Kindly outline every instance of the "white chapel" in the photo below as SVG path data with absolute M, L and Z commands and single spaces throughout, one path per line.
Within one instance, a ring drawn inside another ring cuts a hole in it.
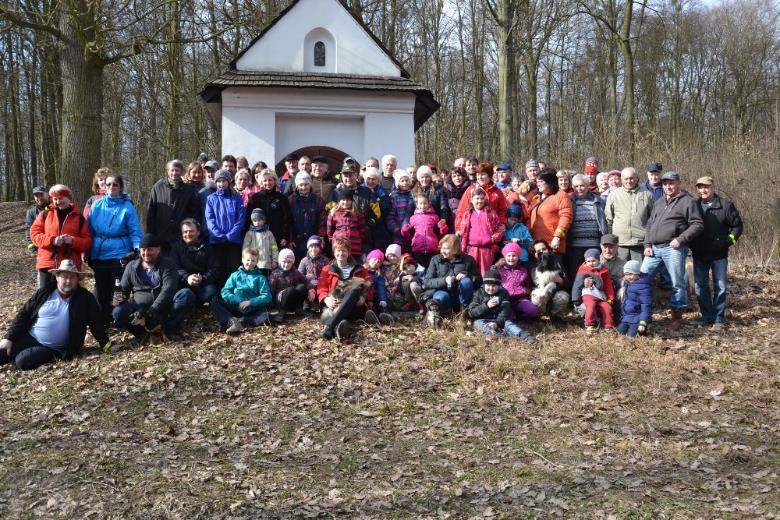
M 294 0 L 230 64 L 229 69 L 207 85 L 200 94 L 213 120 L 222 128 L 222 154 L 244 154 L 252 161 L 262 160 L 283 169 L 283 158 L 290 153 L 326 156 L 332 171 L 339 171 L 343 157 L 351 156 L 362 162 L 368 157 L 393 153 L 398 159 L 399 168 L 415 162 L 415 133 L 440 107 L 429 90 L 411 80 L 407 72 L 370 31 L 340 0 Z

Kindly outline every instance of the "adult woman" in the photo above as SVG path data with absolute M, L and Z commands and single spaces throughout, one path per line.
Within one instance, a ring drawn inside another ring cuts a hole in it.
M 122 278 L 123 268 L 120 263 L 120 259 L 132 251 L 138 249 L 143 235 L 139 216 L 131 199 L 124 191 L 124 179 L 120 174 L 109 173 L 105 179 L 106 194 L 92 205 L 88 219 L 89 229 L 93 241 L 88 255 L 88 262 L 95 274 L 95 283 L 94 294 L 106 324 L 112 320 L 112 298 L 116 280 Z
M 571 180 L 573 172 L 566 170 L 559 170 L 556 174 L 558 185 L 560 190 L 568 194 L 572 194 L 573 190 L 571 184 Z
M 307 242 L 310 237 L 316 235 L 321 236 L 325 234 L 325 226 L 326 218 L 323 201 L 311 191 L 311 177 L 306 171 L 296 173 L 293 180 L 295 188 L 288 197 L 292 218 L 291 228 L 292 232 L 292 246 L 296 259 L 305 259 L 307 252 Z
M 581 174 L 576 174 L 572 179 L 574 194 L 570 197 L 572 205 L 572 222 L 567 235 L 567 246 L 564 258 L 564 264 L 569 283 L 575 279 L 578 268 L 583 263 L 585 251 L 592 248 L 600 249 L 600 238 L 607 230 L 604 212 L 604 205 L 599 196 L 588 189 L 588 178 Z
M 250 217 L 253 209 L 260 208 L 265 212 L 269 229 L 273 234 L 280 249 L 286 247 L 291 237 L 291 229 L 292 215 L 288 198 L 277 190 L 278 180 L 275 172 L 267 168 L 260 173 L 260 189 L 249 197 L 246 207 L 245 229 L 249 228 L 251 221 Z
M 440 313 L 451 309 L 455 310 L 466 307 L 471 301 L 474 291 L 482 281 L 477 264 L 472 257 L 462 252 L 460 238 L 454 234 L 447 234 L 439 242 L 440 254 L 433 256 L 425 273 L 423 281 L 424 292 L 420 301 L 425 304 L 429 311 L 428 323 L 433 326 L 438 326 L 441 322 Z
M 621 187 L 621 170 L 611 170 L 606 173 L 606 178 L 607 186 L 606 190 L 602 191 L 600 195 L 602 202 L 606 203 L 609 194 Z
M 243 242 L 244 216 L 244 207 L 241 196 L 230 188 L 230 178 L 228 172 L 220 170 L 215 179 L 217 190 L 206 199 L 205 217 L 208 230 L 209 240 L 221 272 L 218 285 L 222 285 L 228 277 L 241 263 L 241 247 Z
M 249 198 L 260 188 L 253 188 L 251 185 L 251 175 L 247 169 L 242 169 L 237 171 L 234 177 L 234 182 L 235 192 L 241 195 L 243 204 L 247 206 Z
M 52 201 L 49 211 L 42 211 L 35 220 L 30 229 L 30 238 L 38 249 L 36 261 L 36 269 L 38 273 L 38 289 L 55 279 L 49 274 L 49 270 L 54 269 L 62 260 L 71 259 L 79 270 L 82 262 L 82 255 L 87 253 L 91 246 L 91 239 L 86 221 L 78 209 L 72 202 L 72 192 L 68 187 L 62 184 L 54 184 L 48 192 Z
M 476 165 L 476 182 L 471 185 L 464 193 L 460 201 L 458 206 L 454 224 L 456 229 L 461 229 L 461 220 L 470 210 L 471 193 L 477 185 L 482 188 L 486 193 L 488 204 L 496 213 L 501 224 L 505 225 L 507 204 L 503 191 L 494 184 L 492 179 L 494 168 L 492 163 L 487 162 Z
M 417 183 L 412 191 L 414 198 L 421 194 L 427 197 L 432 207 L 440 218 L 447 221 L 449 217 L 449 207 L 447 199 L 442 189 L 436 186 L 433 180 L 433 171 L 428 165 L 423 165 L 418 168 L 416 173 Z
M 376 167 L 368 166 L 363 174 L 364 182 L 364 186 L 370 190 L 373 202 L 371 206 L 377 217 L 371 227 L 371 237 L 375 248 L 383 250 L 391 243 L 391 234 L 387 228 L 386 221 L 390 209 L 389 202 L 389 195 L 384 190 L 381 184 L 381 175 L 380 170 Z
M 449 211 L 447 220 L 448 228 L 454 230 L 454 218 L 464 194 L 471 184 L 464 168 L 460 167 L 455 167 L 450 170 L 443 189 L 448 203 Z
M 88 198 L 85 204 L 83 214 L 85 218 L 87 218 L 91 207 L 93 203 L 103 197 L 106 191 L 105 180 L 108 174 L 112 173 L 111 169 L 107 167 L 100 167 L 94 175 L 92 185 L 93 195 Z
M 359 319 L 364 318 L 368 322 L 378 323 L 378 319 L 373 312 L 365 309 L 366 302 L 373 301 L 373 287 L 370 275 L 366 269 L 351 257 L 351 244 L 348 238 L 336 237 L 332 244 L 334 260 L 323 268 L 318 279 L 317 290 L 317 297 L 322 306 L 321 320 L 325 323 L 320 336 L 327 339 L 335 337 L 339 339 L 347 339 L 351 334 L 351 328 L 348 319 Z
M 552 170 L 546 170 L 537 175 L 536 181 L 537 193 L 530 199 L 530 206 L 529 229 L 535 240 L 543 240 L 549 244 L 552 251 L 556 254 L 562 255 L 566 249 L 566 243 L 565 238 L 572 223 L 572 204 L 567 194 L 559 190 L 556 175 Z
M 199 161 L 193 161 L 188 165 L 187 170 L 183 178 L 184 182 L 199 192 L 204 186 L 204 181 L 205 173 Z

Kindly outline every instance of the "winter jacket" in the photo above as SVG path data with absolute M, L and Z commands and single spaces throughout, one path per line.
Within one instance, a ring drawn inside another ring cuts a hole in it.
M 390 194 L 389 201 L 389 214 L 387 220 L 387 228 L 391 234 L 393 242 L 400 245 L 408 250 L 409 242 L 405 240 L 402 234 L 402 227 L 407 224 L 415 209 L 414 201 L 411 192 L 407 191 L 394 191 Z
M 31 240 L 38 248 L 36 263 L 36 270 L 47 270 L 57 267 L 63 259 L 71 259 L 80 269 L 82 256 L 90 250 L 92 241 L 89 232 L 88 224 L 75 205 L 71 205 L 68 212 L 64 216 L 61 222 L 60 216 L 63 212 L 57 210 L 53 203 L 48 210 L 39 214 L 30 229 Z M 58 235 L 67 234 L 73 237 L 73 244 L 55 246 L 53 242 Z
M 567 245 L 570 247 L 599 247 L 600 238 L 607 230 L 603 204 L 599 196 L 593 192 L 589 192 L 584 199 L 577 199 L 576 195 L 570 196 L 572 211 L 572 223 L 567 233 Z M 595 217 L 595 222 L 590 221 L 591 217 Z
M 488 187 L 480 186 L 486 191 L 488 205 L 495 211 L 499 221 L 504 226 L 506 218 L 507 203 L 503 191 L 491 183 Z M 471 195 L 478 184 L 474 183 L 466 189 L 459 203 L 455 220 L 455 229 L 461 229 L 461 222 L 470 209 Z
M 146 232 L 156 234 L 163 242 L 172 243 L 180 237 L 180 222 L 187 218 L 201 219 L 201 209 L 198 203 L 197 192 L 189 185 L 181 182 L 174 188 L 166 177 L 156 182 L 152 188 L 146 211 Z
M 250 197 L 246 207 L 244 229 L 249 230 L 251 223 L 251 213 L 256 208 L 261 208 L 264 212 L 267 219 L 266 223 L 276 239 L 277 245 L 283 245 L 283 241 L 288 242 L 291 237 L 291 231 L 292 215 L 288 198 L 275 190 L 269 191 L 263 189 L 254 194 Z
M 327 219 L 327 237 L 332 242 L 334 238 L 345 237 L 349 239 L 351 246 L 351 254 L 356 257 L 362 256 L 362 246 L 366 231 L 366 221 L 363 213 L 353 210 L 347 211 L 337 208 L 332 210 Z
M 138 248 L 143 234 L 138 214 L 129 196 L 124 193 L 116 197 L 103 196 L 92 205 L 88 220 L 89 228 L 92 239 L 92 244 L 89 255 L 91 260 L 114 260 L 119 259 L 129 252 Z
M 30 207 L 28 209 L 25 216 L 25 244 L 33 244 L 30 235 L 30 229 L 35 220 L 40 213 L 49 211 L 49 206 L 48 204 L 42 207 L 37 205 L 33 205 Z M 32 251 L 37 251 L 37 246 L 36 248 Z
M 675 238 L 683 245 L 689 245 L 692 240 L 702 233 L 704 226 L 699 204 L 687 192 L 681 191 L 669 201 L 666 196 L 655 201 L 651 214 L 647 222 L 647 229 L 645 239 L 645 247 L 655 246 L 666 247 Z
M 435 253 L 439 251 L 438 242 L 448 231 L 447 225 L 431 206 L 426 212 L 422 212 L 416 211 L 410 218 L 408 223 L 402 226 L 402 235 L 407 242 L 411 242 L 411 249 L 413 253 Z
M 531 201 L 529 225 L 529 229 L 535 240 L 545 240 L 549 245 L 553 237 L 561 238 L 558 250 L 561 254 L 565 253 L 566 243 L 566 236 L 573 221 L 573 210 L 570 198 L 564 191 L 558 191 L 557 193 L 542 198 L 541 194 L 536 194 Z
M 505 289 L 512 300 L 525 299 L 530 298 L 530 294 L 534 287 L 531 275 L 528 269 L 519 262 L 511 266 L 505 262 L 499 261 L 498 271 L 501 278 L 501 286 Z
M 490 236 L 490 243 L 478 243 L 472 238 L 475 234 L 471 228 L 471 212 L 477 210 L 469 210 L 460 221 L 460 226 L 457 230 L 461 237 L 461 242 L 464 248 L 469 246 L 480 247 L 492 246 L 496 253 L 505 234 L 505 226 L 494 209 L 490 206 L 482 210 L 487 213 L 487 219 L 489 227 L 488 232 Z
M 314 235 L 325 236 L 327 216 L 324 209 L 324 203 L 318 196 L 312 193 L 302 194 L 296 191 L 289 196 L 292 219 L 292 241 L 295 245 L 294 251 L 297 258 L 303 258 L 307 253 L 307 245 L 308 238 Z
M 285 289 L 299 285 L 306 285 L 306 278 L 295 268 L 285 271 L 280 267 L 276 267 L 270 275 L 269 280 L 270 288 L 273 296 L 276 297 L 279 293 Z
M 646 224 L 649 218 L 654 202 L 652 192 L 638 189 L 628 190 L 623 187 L 619 187 L 611 192 L 607 198 L 604 211 L 607 224 L 607 232 L 618 236 L 618 245 L 625 247 L 643 246 L 646 229 Z
M 217 244 L 232 243 L 237 244 L 242 243 L 244 220 L 244 207 L 241 196 L 229 189 L 218 189 L 207 198 L 205 214 L 206 222 L 209 233 L 209 244 Z
M 691 242 L 692 257 L 703 260 L 716 260 L 726 258 L 728 254 L 728 250 L 739 238 L 743 231 L 743 225 L 740 213 L 730 200 L 714 194 L 711 203 L 706 209 L 701 199 L 696 200 L 703 216 L 704 231 Z
M 161 316 L 166 316 L 172 306 L 173 298 L 178 289 L 179 277 L 176 267 L 172 260 L 161 255 L 158 259 L 156 266 L 159 273 L 159 283 L 153 286 L 149 284 L 141 274 L 143 270 L 142 260 L 138 258 L 129 262 L 125 268 L 121 281 L 121 287 L 126 294 L 132 292 L 133 301 L 150 312 Z
M 337 184 L 332 179 L 330 173 L 326 173 L 325 178 L 316 178 L 312 175 L 312 192 L 319 196 L 324 202 L 327 205 L 334 200 L 333 196 Z
M 369 226 L 370 232 L 370 241 L 365 245 L 369 246 L 369 251 L 374 248 L 384 250 L 392 243 L 391 234 L 388 229 L 387 225 L 387 221 L 390 210 L 390 199 L 380 184 L 373 190 L 371 190 L 372 198 L 372 202 L 371 207 L 378 216 L 373 224 Z
M 273 263 L 278 261 L 278 247 L 273 234 L 268 230 L 260 232 L 251 230 L 246 232 L 242 246 L 242 249 L 251 248 L 257 249 L 260 255 L 258 261 L 257 267 L 261 269 L 272 269 Z
M 496 294 L 491 295 L 486 292 L 484 286 L 475 292 L 472 300 L 468 306 L 468 314 L 471 319 L 480 319 L 495 320 L 499 329 L 502 329 L 507 321 L 511 321 L 514 317 L 514 315 L 508 293 L 503 287 L 499 287 Z M 488 301 L 494 297 L 498 297 L 499 301 L 498 305 L 492 308 L 488 306 Z
M 352 278 L 358 277 L 372 283 L 371 276 L 363 266 L 355 262 L 353 258 L 349 262 L 351 269 L 349 274 L 346 278 L 342 278 L 342 273 L 335 259 L 322 269 L 318 282 L 317 289 L 317 298 L 322 303 L 325 299 L 339 284 L 339 282 Z M 373 283 L 365 295 L 365 301 L 369 302 L 373 301 L 374 293 Z
M 596 267 L 591 267 L 583 263 L 578 270 L 572 288 L 572 302 L 580 302 L 582 299 L 582 294 L 584 286 L 584 280 L 589 277 L 594 281 L 593 286 L 599 290 L 604 292 L 607 301 L 614 301 L 615 297 L 615 290 L 612 279 L 607 268 L 600 264 Z
M 240 267 L 230 275 L 220 293 L 222 298 L 226 303 L 237 306 L 244 301 L 250 301 L 250 306 L 240 311 L 244 314 L 250 314 L 268 306 L 272 300 L 272 294 L 267 280 L 258 267 L 256 267 L 249 271 L 245 270 L 244 267 Z
M 511 189 L 504 190 L 507 203 L 507 209 L 512 204 L 516 202 L 520 205 L 522 212 L 522 223 L 527 224 L 529 223 L 530 213 L 530 206 L 528 201 L 520 196 L 518 193 Z
M 520 262 L 527 262 L 529 258 L 529 251 L 533 243 L 533 239 L 527 227 L 519 222 L 512 227 L 505 230 L 503 239 L 503 243 L 516 242 L 521 248 Z
M 298 267 L 299 272 L 305 277 L 308 288 L 316 288 L 322 269 L 331 261 L 324 255 L 320 254 L 319 256 L 313 258 L 308 256 L 302 259 Z
M 624 279 L 622 283 L 621 294 L 621 322 L 632 323 L 636 323 L 645 322 L 645 324 L 650 324 L 652 317 L 652 312 L 653 290 L 651 278 L 643 273 L 635 282 L 629 282 Z
M 200 237 L 204 242 L 208 243 L 208 227 L 207 227 L 205 214 L 206 208 L 206 201 L 210 195 L 217 191 L 212 180 L 209 185 L 207 185 L 198 192 L 196 197 L 202 214 L 198 217 L 198 221 L 201 223 L 200 233 Z
M 654 201 L 664 197 L 663 189 L 661 183 L 653 188 L 650 184 L 648 179 L 639 185 L 639 189 L 643 191 L 647 191 L 653 195 L 653 199 Z
M 109 343 L 109 338 L 106 332 L 101 312 L 94 297 L 88 290 L 80 286 L 72 292 L 68 304 L 69 334 L 65 352 L 65 359 L 69 359 L 79 353 L 83 347 L 87 327 L 102 348 Z M 14 342 L 29 331 L 37 319 L 40 308 L 57 289 L 56 283 L 52 282 L 37 290 L 17 313 L 6 332 L 4 338 Z
M 423 287 L 425 290 L 422 297 L 423 301 L 431 298 L 435 292 L 441 290 L 448 291 L 446 280 L 447 275 L 455 277 L 457 274 L 464 273 L 472 280 L 474 286 L 477 287 L 481 284 L 481 278 L 479 268 L 473 258 L 465 253 L 463 253 L 448 260 L 443 258 L 441 254 L 433 256 L 425 273 L 423 280 Z M 453 281 L 453 290 L 457 286 Z
M 219 271 L 218 261 L 209 244 L 202 241 L 189 245 L 180 240 L 175 242 L 172 248 L 170 258 L 176 266 L 179 279 L 179 288 L 185 288 L 190 286 L 187 282 L 187 277 L 192 274 L 199 274 L 204 275 L 200 286 L 216 283 Z
M 448 205 L 448 211 L 447 224 L 450 229 L 455 229 L 454 225 L 458 207 L 465 192 L 471 184 L 470 180 L 465 180 L 460 186 L 456 186 L 450 182 L 445 183 L 443 189 Z
M 388 303 L 388 293 L 385 280 L 380 269 L 376 271 L 368 271 L 372 281 L 374 290 L 374 298 L 372 302 L 375 306 L 379 306 L 380 302 Z
M 420 194 L 426 195 L 432 208 L 440 218 L 446 221 L 450 218 L 450 212 L 449 203 L 446 195 L 442 188 L 439 188 L 432 184 L 426 189 L 423 188 L 418 184 L 412 192 L 414 197 L 416 197 Z

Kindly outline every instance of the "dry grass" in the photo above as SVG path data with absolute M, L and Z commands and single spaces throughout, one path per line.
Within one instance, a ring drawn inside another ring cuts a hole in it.
M 306 320 L 278 329 L 257 330 L 236 339 L 217 334 L 205 319 L 194 320 L 198 338 L 183 345 L 168 344 L 107 356 L 91 355 L 28 373 L 0 367 L 0 481 L 8 483 L 0 493 L 0 515 L 77 517 L 374 517 L 623 517 L 632 518 L 767 517 L 780 514 L 777 487 L 780 372 L 778 368 L 778 274 L 735 269 L 730 330 L 720 336 L 688 326 L 677 336 L 665 333 L 666 320 L 659 313 L 655 337 L 635 341 L 604 334 L 587 338 L 573 322 L 557 328 L 545 322 L 531 326 L 542 341 L 536 346 L 479 336 L 451 321 L 443 332 L 397 326 L 381 331 L 362 329 L 354 342 L 342 345 L 316 340 L 317 324 Z M 7 291 L 0 312 L 6 321 L 33 287 L 24 262 L 5 262 L 21 249 L 5 235 L 0 276 Z

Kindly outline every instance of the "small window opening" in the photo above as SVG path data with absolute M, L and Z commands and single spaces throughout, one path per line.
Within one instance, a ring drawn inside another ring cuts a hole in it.
M 314 46 L 314 66 L 325 66 L 325 58 L 326 60 L 325 51 L 325 44 L 321 41 L 317 41 Z

